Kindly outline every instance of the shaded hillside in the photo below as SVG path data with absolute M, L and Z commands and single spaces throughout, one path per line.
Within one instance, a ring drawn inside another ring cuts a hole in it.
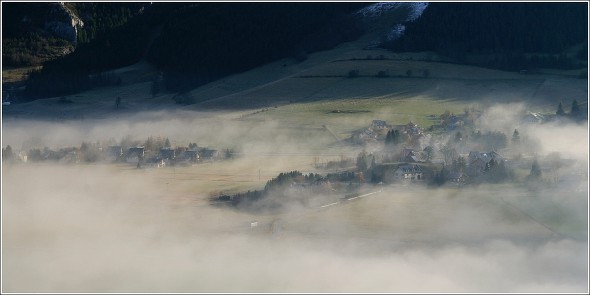
M 153 32 L 162 21 L 165 16 L 171 15 L 180 4 L 165 4 L 160 3 L 151 5 L 140 14 L 130 20 L 126 23 L 98 36 L 89 43 L 80 44 L 74 53 L 62 57 L 45 63 L 42 69 L 31 73 L 26 83 L 26 87 L 22 100 L 26 100 L 70 94 L 89 89 L 97 86 L 116 85 L 114 77 L 104 73 L 105 71 L 134 64 L 143 58 Z
M 115 28 L 125 24 L 134 17 L 143 12 L 149 4 L 148 2 L 113 2 L 109 3 L 91 2 L 69 2 L 64 4 L 73 12 L 81 18 L 84 22 L 84 26 L 78 31 L 78 43 L 88 43 L 102 34 L 106 33 Z
M 26 99 L 32 99 L 70 94 L 102 85 L 115 84 L 116 80 L 99 73 L 138 62 L 147 54 L 148 59 L 164 72 L 164 82 L 168 90 L 182 92 L 230 74 L 254 68 L 270 61 L 291 56 L 303 61 L 308 53 L 331 48 L 340 43 L 360 36 L 362 31 L 350 14 L 368 3 L 335 4 L 331 3 L 223 3 L 156 3 L 146 8 L 140 15 L 104 34 L 99 35 L 89 43 L 80 45 L 74 53 L 46 64 L 42 70 L 30 75 L 25 92 Z
M 74 51 L 78 43 L 87 43 L 104 33 L 125 23 L 140 12 L 145 3 L 92 3 L 88 2 L 44 3 L 40 2 L 30 3 L 8 2 L 10 3 L 2 3 L 2 46 L 3 50 L 2 63 L 4 67 L 15 67 L 39 65 L 46 61 L 55 59 L 68 54 Z
M 2 63 L 3 67 L 11 67 L 39 65 L 43 62 L 63 55 L 73 51 L 74 47 L 72 40 L 68 40 L 63 36 L 59 36 L 46 29 L 46 23 L 51 18 L 51 11 L 55 4 L 47 3 L 20 3 L 12 2 L 10 3 L 2 3 Z
M 349 14 L 366 4 L 358 3 L 347 4 L 319 3 L 231 3 L 220 4 L 204 3 L 183 9 L 165 23 L 161 34 L 150 51 L 149 60 L 165 71 L 166 86 L 173 91 L 183 91 L 211 81 L 229 74 L 250 69 L 273 60 L 290 56 L 300 60 L 305 59 L 307 53 L 328 49 L 342 42 L 356 39 L 361 33 L 360 23 Z
M 404 35 L 396 41 L 385 43 L 383 47 L 396 51 L 434 51 L 462 62 L 513 70 L 531 67 L 569 68 L 579 66 L 587 60 L 587 46 L 582 46 L 572 54 L 563 52 L 573 46 L 587 42 L 587 3 L 431 3 L 418 20 L 408 24 Z

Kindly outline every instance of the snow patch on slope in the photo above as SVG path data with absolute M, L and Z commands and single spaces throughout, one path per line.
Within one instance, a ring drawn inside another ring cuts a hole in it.
M 427 2 L 379 2 L 361 9 L 358 13 L 362 15 L 366 18 L 376 18 L 389 11 L 404 7 L 405 8 L 410 8 L 410 12 L 407 17 L 405 21 L 413 21 L 420 17 L 425 9 L 427 8 L 428 4 Z

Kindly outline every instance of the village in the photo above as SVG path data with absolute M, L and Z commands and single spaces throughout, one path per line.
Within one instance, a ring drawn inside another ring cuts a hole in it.
M 453 114 L 447 111 L 438 116 L 430 115 L 438 122 L 425 130 L 411 121 L 406 124 L 392 125 L 383 120 L 375 119 L 365 128 L 355 131 L 348 139 L 340 142 L 350 146 L 355 146 L 362 150 L 355 158 L 342 156 L 337 160 L 322 161 L 316 156 L 313 165 L 319 173 L 305 174 L 299 171 L 285 172 L 268 181 L 264 189 L 231 195 L 213 196 L 212 201 L 224 201 L 231 205 L 247 209 L 259 208 L 271 209 L 279 207 L 281 202 L 297 202 L 307 207 L 314 198 L 337 195 L 344 199 L 356 198 L 360 195 L 369 193 L 384 185 L 414 187 L 418 186 L 434 188 L 444 186 L 458 188 L 483 184 L 521 183 L 531 189 L 584 179 L 585 167 L 577 166 L 575 162 L 558 152 L 552 152 L 546 155 L 540 153 L 538 144 L 535 140 L 519 132 L 518 128 L 540 127 L 548 122 L 559 123 L 572 122 L 564 115 L 542 114 L 529 112 L 522 116 L 510 135 L 497 131 L 480 132 L 475 123 L 481 113 L 474 110 L 466 110 L 463 114 Z
M 366 127 L 355 131 L 346 140 L 339 140 L 339 144 L 360 152 L 355 156 L 341 156 L 339 160 L 320 161 L 319 155 L 313 158 L 312 170 L 307 174 L 297 171 L 284 172 L 269 180 L 263 190 L 257 190 L 231 195 L 224 194 L 213 196 L 212 201 L 221 201 L 236 205 L 253 203 L 274 196 L 281 195 L 277 204 L 275 197 L 271 207 L 279 207 L 284 200 L 309 202 L 311 195 L 340 195 L 352 197 L 382 185 L 424 186 L 430 187 L 451 186 L 460 187 L 485 183 L 521 182 L 531 185 L 557 183 L 560 179 L 581 172 L 569 168 L 575 163 L 556 152 L 546 155 L 540 155 L 535 140 L 519 132 L 518 127 L 541 126 L 549 122 L 573 122 L 560 105 L 561 114 L 542 114 L 529 112 L 523 115 L 515 125 L 511 135 L 498 131 L 481 131 L 476 123 L 483 112 L 473 109 L 465 109 L 463 113 L 456 114 L 446 111 L 438 115 L 432 114 L 427 117 L 433 123 L 426 130 L 412 121 L 402 124 L 389 124 L 385 120 L 373 119 Z M 70 165 L 85 163 L 117 163 L 140 169 L 155 169 L 180 166 L 187 167 L 224 160 L 228 161 L 243 155 L 232 148 L 218 149 L 203 147 L 191 142 L 186 146 L 173 146 L 169 138 L 160 136 L 149 136 L 145 141 L 133 140 L 128 136 L 117 142 L 113 140 L 106 142 L 84 142 L 78 147 L 68 147 L 53 149 L 46 147 L 15 151 L 9 144 L 2 151 L 3 163 L 17 163 L 54 162 Z
M 172 147 L 169 138 L 149 136 L 145 142 L 133 141 L 128 137 L 121 140 L 120 145 L 115 145 L 113 140 L 107 143 L 98 142 L 84 142 L 78 147 L 67 147 L 56 149 L 47 147 L 30 149 L 26 151 L 14 151 L 9 144 L 2 152 L 4 162 L 13 163 L 46 162 L 55 162 L 65 164 L 96 163 L 125 163 L 140 168 L 161 168 L 175 166 L 191 166 L 200 163 L 210 162 L 223 159 L 228 159 L 234 156 L 234 151 L 226 148 L 222 154 L 218 150 L 199 146 L 195 143 L 191 143 L 187 146 Z
M 556 167 L 573 164 L 566 159 L 561 159 L 559 153 L 554 153 L 540 157 L 534 141 L 514 128 L 513 133 L 508 135 L 498 131 L 487 131 L 483 134 L 473 122 L 481 114 L 467 109 L 464 114 L 456 115 L 447 111 L 439 116 L 430 116 L 439 120 L 439 124 L 434 124 L 426 131 L 412 121 L 402 125 L 390 125 L 382 120 L 373 120 L 369 126 L 354 133 L 349 139 L 349 143 L 363 147 L 363 151 L 355 159 L 347 158 L 320 164 L 316 162 L 316 167 L 330 169 L 353 168 L 341 173 L 349 175 L 352 171 L 357 181 L 377 184 L 400 183 L 444 184 L 448 182 L 459 186 L 472 183 L 492 182 L 496 183 L 516 180 L 515 169 L 535 170 L 532 177 L 540 177 L 539 160 L 546 164 L 546 172 L 556 173 Z M 522 126 L 535 126 L 550 122 L 560 120 L 559 116 L 528 112 L 515 127 Z

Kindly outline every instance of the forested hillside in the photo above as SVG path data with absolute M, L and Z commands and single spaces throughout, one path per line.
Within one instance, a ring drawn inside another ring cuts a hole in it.
M 143 12 L 148 3 L 136 2 L 114 2 L 110 3 L 90 2 L 67 2 L 64 4 L 84 21 L 84 27 L 79 30 L 78 39 L 78 43 L 88 43 L 100 35 L 126 23 L 132 18 Z
M 164 24 L 160 37 L 155 42 L 148 56 L 149 60 L 165 71 L 167 88 L 178 91 L 203 84 L 228 74 L 247 70 L 276 59 L 290 56 L 300 60 L 305 59 L 307 53 L 328 49 L 344 41 L 350 41 L 359 36 L 362 31 L 359 22 L 349 14 L 367 4 L 359 3 L 344 4 L 340 3 L 229 3 L 220 4 L 204 3 L 185 8 L 178 12 Z
M 22 100 L 73 94 L 99 85 L 116 85 L 118 80 L 105 74 L 110 70 L 134 64 L 141 60 L 147 60 L 163 73 L 163 86 L 166 90 L 181 93 L 226 76 L 255 68 L 277 59 L 290 57 L 297 61 L 305 60 L 310 53 L 332 48 L 345 41 L 354 40 L 364 34 L 363 22 L 355 12 L 372 3 L 192 3 L 188 2 L 166 3 L 84 3 L 64 3 L 64 6 L 85 21 L 85 25 L 78 30 L 77 46 L 75 52 L 44 63 L 42 69 L 29 75 Z M 385 48 L 396 51 L 433 51 L 457 62 L 507 70 L 533 69 L 537 67 L 570 69 L 587 67 L 587 7 L 585 3 L 442 3 L 434 2 L 429 5 L 419 19 L 405 24 L 406 28 L 400 38 L 381 44 Z M 25 39 L 21 43 L 26 50 L 18 50 L 18 46 L 6 47 L 4 53 L 20 55 L 13 64 L 30 50 L 45 50 L 49 46 L 34 46 L 35 38 Z M 9 40 L 19 40 L 19 18 L 11 16 L 5 30 Z M 43 21 L 30 18 L 32 34 L 42 35 L 37 29 Z M 46 40 L 66 46 L 73 46 L 67 41 L 47 35 Z M 26 15 L 35 15 L 36 6 L 32 6 Z
M 90 42 L 79 46 L 74 53 L 46 63 L 41 71 L 32 73 L 28 79 L 25 95 L 31 99 L 69 94 L 113 82 L 103 75 L 93 75 L 112 69 L 132 64 L 145 57 L 163 71 L 165 85 L 168 90 L 181 92 L 212 81 L 226 75 L 250 69 L 279 58 L 291 56 L 299 60 L 305 59 L 307 53 L 331 48 L 342 42 L 354 39 L 362 33 L 361 25 L 351 14 L 368 3 L 211 3 L 210 3 L 156 3 L 149 6 L 138 16 L 104 34 L 99 34 Z
M 565 50 L 575 45 L 587 43 L 587 3 L 439 3 L 435 2 L 430 4 L 418 20 L 408 24 L 404 36 L 393 42 L 385 43 L 383 47 L 396 51 L 432 51 L 454 58 L 460 62 L 472 63 L 492 67 L 515 70 L 530 67 L 546 67 L 569 68 L 579 66 L 580 60 L 587 60 L 587 46 L 582 46 L 573 54 L 564 54 Z
M 89 2 L 66 2 L 62 5 L 56 2 L 32 2 L 26 3 L 11 2 L 2 4 L 2 66 L 15 67 L 39 65 L 46 61 L 52 60 L 73 52 L 77 44 L 88 43 L 101 34 L 122 25 L 141 12 L 146 3 L 111 3 Z M 82 21 L 73 29 L 68 13 Z M 72 38 L 65 37 L 63 32 L 69 29 L 72 31 Z

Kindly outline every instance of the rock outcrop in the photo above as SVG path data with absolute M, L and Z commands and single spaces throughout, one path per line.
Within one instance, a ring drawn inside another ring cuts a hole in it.
M 65 39 L 71 42 L 75 45 L 77 44 L 78 28 L 82 28 L 84 25 L 83 21 L 71 11 L 67 8 L 63 2 L 58 3 L 51 3 L 51 6 L 49 16 L 45 23 L 45 30 L 57 36 Z

